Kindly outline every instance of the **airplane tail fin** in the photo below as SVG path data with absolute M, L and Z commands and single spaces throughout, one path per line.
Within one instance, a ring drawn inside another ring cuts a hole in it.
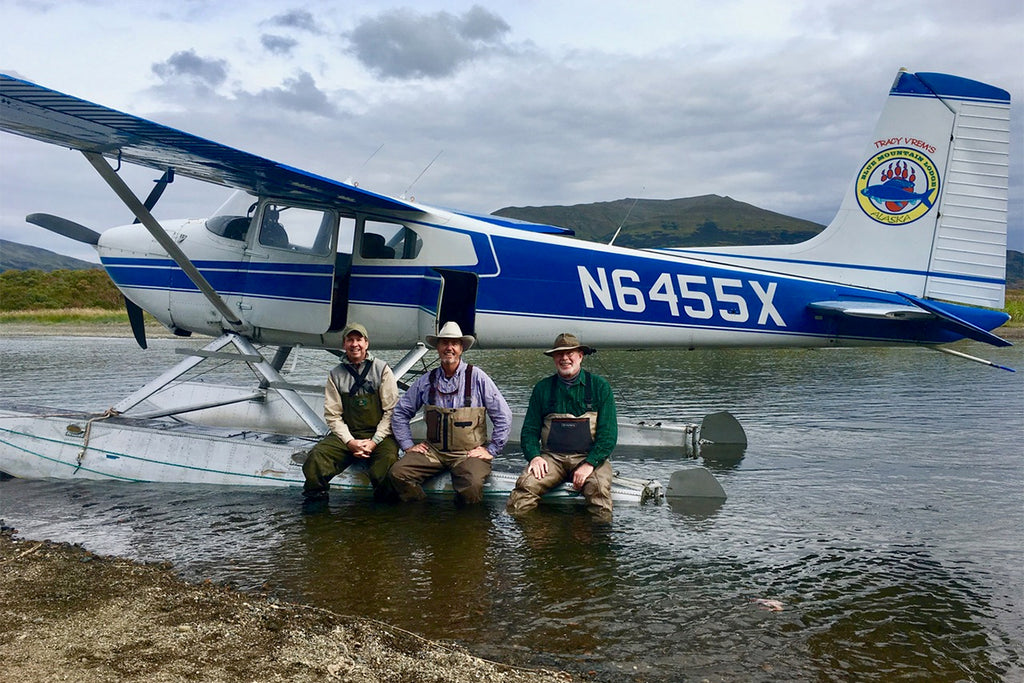
M 1010 95 L 1002 89 L 956 76 L 933 73 L 911 73 L 900 70 L 892 87 L 887 102 L 853 183 L 846 194 L 835 218 L 822 233 L 802 244 L 677 250 L 701 255 L 712 260 L 756 267 L 759 260 L 777 271 L 869 288 L 912 293 L 917 296 L 1000 309 L 1004 304 L 1005 285 Z

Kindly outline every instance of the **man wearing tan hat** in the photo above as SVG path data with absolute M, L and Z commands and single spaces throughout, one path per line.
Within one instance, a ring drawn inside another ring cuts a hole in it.
M 404 454 L 391 469 L 387 478 L 402 501 L 418 500 L 425 497 L 421 483 L 444 470 L 449 470 L 458 505 L 477 503 L 483 500 L 483 485 L 491 470 L 491 460 L 502 451 L 510 433 L 512 417 L 508 404 L 491 378 L 480 369 L 461 360 L 462 354 L 474 345 L 474 336 L 464 335 L 458 323 L 447 321 L 436 335 L 426 335 L 426 344 L 437 349 L 441 366 L 420 376 L 399 400 L 394 412 L 392 425 L 396 439 Z M 422 406 L 427 429 L 427 439 L 419 444 L 413 441 L 410 422 Z M 489 416 L 494 429 L 488 437 L 486 420 Z
M 330 371 L 326 384 L 324 413 L 330 432 L 312 448 L 303 465 L 305 479 L 303 494 L 310 501 L 327 500 L 330 480 L 355 462 L 369 462 L 368 473 L 376 499 L 388 498 L 387 471 L 398 458 L 398 448 L 391 429 L 391 417 L 398 398 L 397 382 L 390 367 L 383 361 L 368 355 L 369 342 L 366 328 L 358 323 L 350 323 L 343 331 L 344 360 Z
M 508 513 L 517 515 L 533 510 L 545 492 L 567 480 L 585 496 L 588 510 L 599 519 L 610 520 L 612 512 L 611 486 L 613 471 L 608 459 L 617 443 L 617 417 L 614 397 L 609 383 L 602 377 L 583 370 L 581 364 L 584 356 L 594 353 L 595 349 L 585 345 L 574 334 L 564 333 L 555 338 L 554 347 L 544 353 L 553 358 L 556 372 L 537 383 L 533 389 L 521 432 L 521 447 L 528 462 L 507 502 Z

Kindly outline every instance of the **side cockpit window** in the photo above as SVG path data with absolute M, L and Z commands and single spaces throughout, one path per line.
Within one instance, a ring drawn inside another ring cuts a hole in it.
M 422 248 L 422 240 L 415 231 L 402 224 L 365 220 L 359 255 L 365 259 L 408 260 L 415 259 Z
M 262 208 L 259 223 L 259 244 L 266 247 L 321 255 L 329 252 L 333 245 L 332 241 L 339 218 L 333 211 L 300 207 L 277 203 L 267 203 Z

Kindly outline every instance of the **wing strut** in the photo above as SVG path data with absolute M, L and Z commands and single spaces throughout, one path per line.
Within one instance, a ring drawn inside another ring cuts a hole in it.
M 85 151 L 81 152 L 127 207 L 196 286 L 227 322 L 236 333 L 246 336 L 252 332 L 251 326 L 246 323 L 229 307 L 152 215 L 145 205 L 138 199 L 101 154 Z

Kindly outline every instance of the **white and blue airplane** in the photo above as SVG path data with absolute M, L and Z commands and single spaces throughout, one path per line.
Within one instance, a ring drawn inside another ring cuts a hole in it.
M 304 439 L 327 431 L 315 405 L 279 374 L 292 347 L 338 349 L 347 320 L 367 324 L 378 349 L 410 349 L 394 371 L 401 378 L 427 351 L 420 340 L 450 320 L 477 337 L 479 348 L 544 348 L 561 331 L 572 330 L 597 347 L 814 347 L 918 345 L 996 365 L 942 345 L 966 338 L 1002 347 L 1010 344 L 992 332 L 1010 317 L 995 309 L 1004 306 L 1010 98 L 1002 89 L 956 76 L 900 71 L 835 219 L 823 232 L 801 244 L 720 248 L 633 249 L 578 240 L 562 228 L 432 207 L 335 181 L 14 78 L 0 74 L 0 129 L 80 151 L 134 215 L 137 222 L 99 232 L 61 217 L 32 213 L 27 221 L 95 246 L 103 266 L 125 297 L 136 338 L 144 346 L 143 309 L 178 335 L 211 335 L 217 339 L 97 417 L 83 414 L 77 423 L 46 410 L 0 409 L 0 471 L 27 477 L 81 477 L 230 484 L 295 485 L 303 480 L 295 462 Z M 236 190 L 213 217 L 160 222 L 150 212 L 162 192 L 179 174 Z M 243 359 L 263 380 L 252 390 L 175 381 L 209 357 Z M 163 174 L 148 198 L 140 200 L 117 173 L 122 162 L 139 164 Z M 741 429 L 729 415 L 716 443 L 746 443 Z M 153 422 L 172 413 L 197 426 L 190 431 Z M 697 495 L 720 495 L 721 489 L 706 472 Z M 204 432 L 241 425 L 274 437 L 249 439 L 246 431 Z M 127 420 L 121 416 L 147 400 L 158 409 Z M 283 404 L 302 420 L 295 430 L 275 411 Z M 649 485 L 626 486 L 636 501 L 651 496 Z M 278 347 L 269 362 L 257 345 Z M 643 446 L 649 432 L 637 431 L 635 442 Z M 171 408 L 160 407 L 158 396 L 170 396 Z M 231 343 L 239 353 L 220 351 Z
M 234 333 L 262 344 L 338 348 L 346 320 L 359 320 L 373 330 L 377 348 L 409 348 L 450 319 L 477 337 L 480 348 L 543 347 L 559 332 L 571 328 L 599 347 L 805 347 L 915 344 L 934 346 L 969 338 L 1000 346 L 1009 344 L 991 332 L 1009 317 L 991 309 L 1004 306 L 1010 96 L 1002 89 L 956 76 L 900 71 L 836 217 L 822 233 L 802 244 L 719 248 L 633 249 L 577 240 L 567 229 L 431 207 L 325 178 L 5 75 L 0 78 L 0 125 L 5 131 L 81 151 L 137 218 L 135 223 L 98 232 L 59 217 L 33 213 L 27 220 L 95 246 L 104 268 L 128 300 L 180 335 Z M 161 191 L 178 174 L 238 190 L 213 217 L 158 222 L 149 211 Z M 108 159 L 151 167 L 164 175 L 150 197 L 143 202 L 121 181 Z

